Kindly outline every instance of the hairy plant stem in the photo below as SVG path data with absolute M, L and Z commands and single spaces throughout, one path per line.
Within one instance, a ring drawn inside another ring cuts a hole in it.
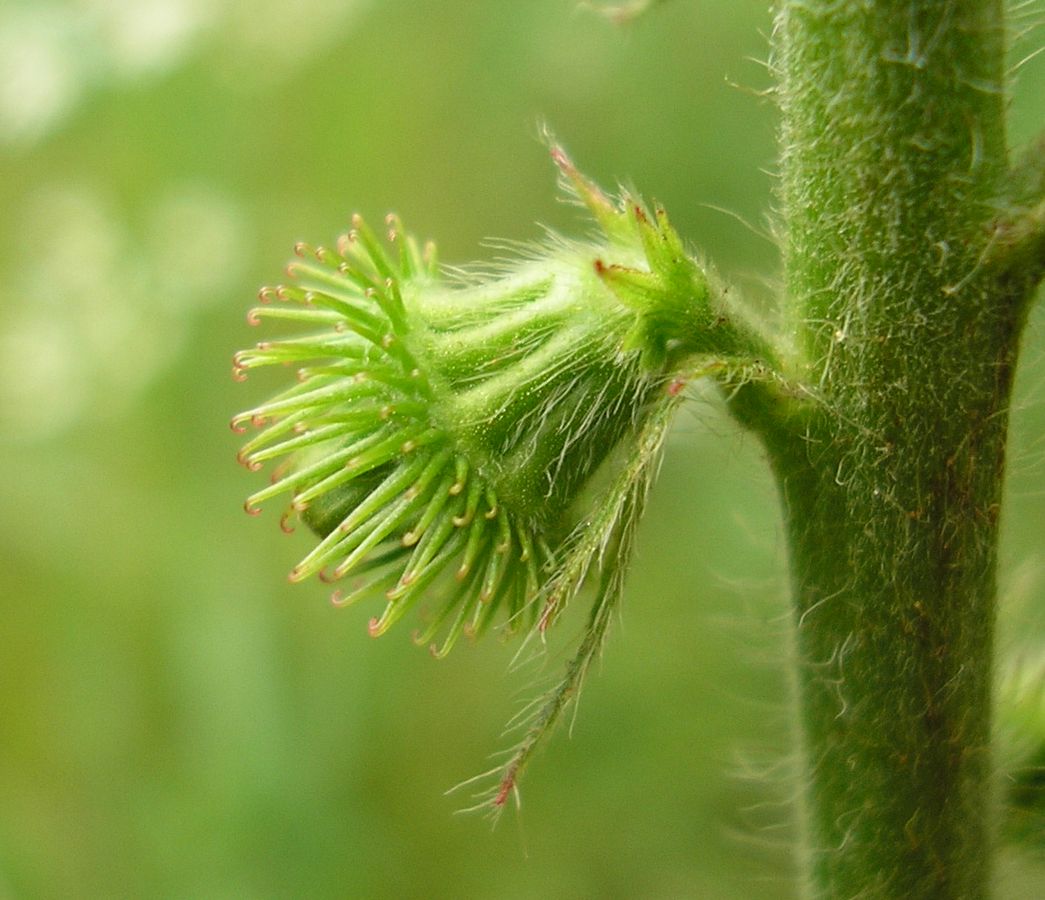
M 816 897 L 977 898 L 988 896 L 993 829 L 989 736 L 997 547 L 1008 407 L 1019 334 L 1032 285 L 989 263 L 987 252 L 1006 181 L 1003 5 L 995 0 L 780 0 L 774 37 L 782 113 L 781 209 L 786 226 L 785 278 L 799 361 L 815 399 L 787 418 L 768 414 L 756 387 L 733 396 L 734 412 L 763 436 L 781 491 L 791 556 L 803 748 L 806 760 L 806 845 L 810 891 Z

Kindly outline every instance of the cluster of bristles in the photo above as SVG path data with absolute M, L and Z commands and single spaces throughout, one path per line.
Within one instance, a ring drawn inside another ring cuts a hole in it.
M 254 471 L 270 460 L 281 459 L 270 485 L 248 497 L 246 511 L 257 515 L 260 503 L 283 493 L 291 496 L 281 524 L 288 532 L 297 516 L 321 535 L 321 541 L 290 573 L 294 582 L 315 574 L 327 581 L 350 580 L 332 599 L 339 606 L 382 593 L 388 602 L 382 615 L 371 620 L 370 633 L 381 635 L 423 596 L 438 598 L 428 626 L 416 639 L 427 644 L 448 627 L 436 654 L 446 654 L 462 633 L 482 633 L 502 610 L 511 628 L 533 620 L 551 552 L 531 524 L 506 510 L 489 484 L 457 449 L 448 434 L 431 418 L 432 390 L 409 343 L 410 324 L 402 293 L 402 283 L 434 280 L 437 272 L 433 245 L 421 249 L 390 215 L 388 241 L 399 250 L 395 259 L 357 215 L 350 232 L 339 239 L 335 249 L 295 246 L 300 260 L 287 267 L 292 283 L 262 290 L 247 319 L 254 325 L 265 319 L 286 320 L 316 329 L 305 336 L 263 342 L 234 356 L 234 375 L 242 380 L 250 369 L 274 365 L 299 366 L 297 383 L 270 401 L 233 418 L 233 429 L 244 433 L 248 424 L 259 429 L 238 454 L 241 462 Z

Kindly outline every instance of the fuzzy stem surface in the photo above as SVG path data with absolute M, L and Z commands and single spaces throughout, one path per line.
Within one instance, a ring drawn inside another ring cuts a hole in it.
M 989 895 L 993 833 L 989 734 L 998 529 L 1010 389 L 1028 284 L 996 273 L 984 260 L 1007 163 L 1005 129 L 1004 20 L 1001 0 L 780 0 L 773 49 L 780 80 L 782 161 L 781 206 L 786 225 L 785 272 L 791 323 L 814 401 L 800 416 L 774 420 L 744 393 L 733 399 L 737 416 L 762 433 L 780 486 L 790 549 L 806 776 L 806 836 L 810 891 L 819 898 L 981 898 Z

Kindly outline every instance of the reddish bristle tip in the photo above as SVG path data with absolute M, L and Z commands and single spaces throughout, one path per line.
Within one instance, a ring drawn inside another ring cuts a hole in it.
M 510 776 L 504 779 L 501 784 L 498 792 L 491 804 L 497 808 L 501 808 L 505 805 L 514 785 L 514 778 Z

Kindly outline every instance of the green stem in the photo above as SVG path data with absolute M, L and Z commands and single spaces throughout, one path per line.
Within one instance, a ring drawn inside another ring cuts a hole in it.
M 807 845 L 811 890 L 818 897 L 973 898 L 988 896 L 993 835 L 989 733 L 997 542 L 1009 395 L 1029 284 L 984 263 L 1006 171 L 1003 5 L 999 0 L 780 0 L 775 36 L 782 111 L 782 210 L 787 226 L 784 269 L 793 325 L 819 405 L 792 419 L 769 416 L 748 392 L 733 398 L 737 416 L 762 433 L 781 489 L 792 563 L 802 731 L 807 764 Z

